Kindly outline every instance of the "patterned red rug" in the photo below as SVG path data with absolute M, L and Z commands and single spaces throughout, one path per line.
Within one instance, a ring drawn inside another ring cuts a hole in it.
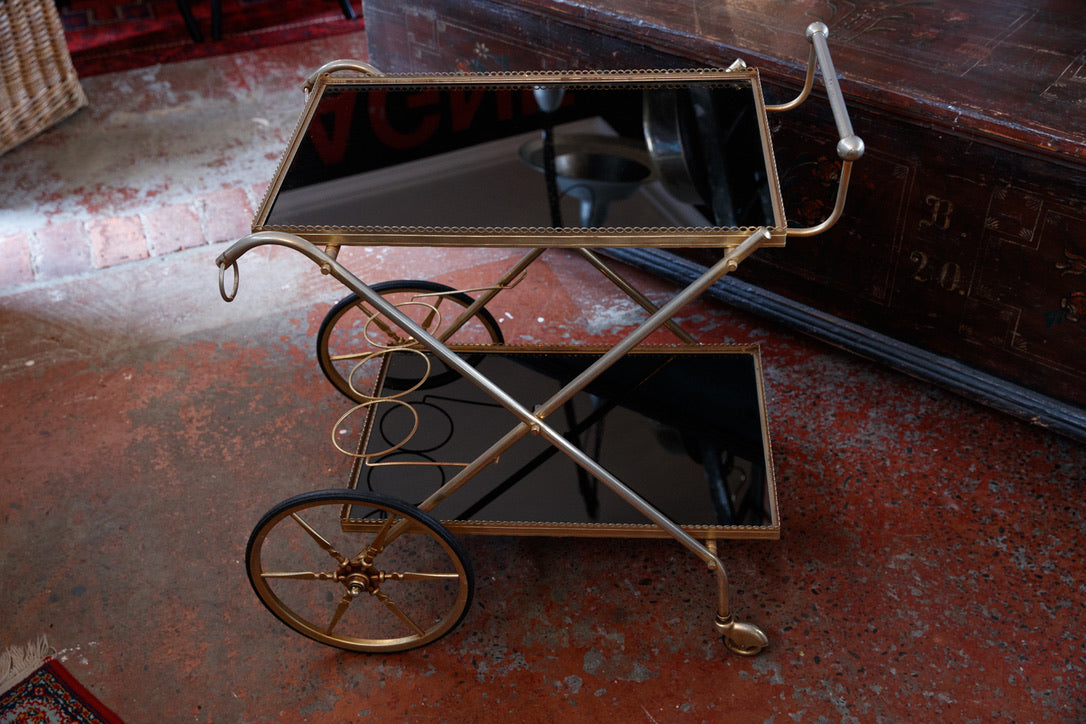
M 211 3 L 203 1 L 189 3 L 204 40 L 198 43 L 191 36 L 175 0 L 70 0 L 58 4 L 67 42 L 78 75 L 84 77 L 103 73 L 231 53 L 362 30 L 360 0 L 351 0 L 357 19 L 346 19 L 336 0 L 222 0 L 221 40 L 211 40 Z
M 44 661 L 27 676 L 10 688 L 0 694 L 0 722 L 42 722 L 72 724 L 120 724 L 122 720 L 102 703 L 75 679 L 60 662 L 50 658 Z M 45 649 L 44 638 L 39 646 L 31 646 L 25 650 L 11 650 L 2 654 L 0 677 L 15 670 L 14 666 L 29 663 L 31 648 Z

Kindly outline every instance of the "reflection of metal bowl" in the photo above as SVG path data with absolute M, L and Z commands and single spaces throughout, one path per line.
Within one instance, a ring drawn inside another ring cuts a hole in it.
M 555 156 L 555 166 L 558 174 L 567 178 L 600 181 L 611 183 L 639 183 L 649 176 L 651 171 L 648 167 L 634 160 L 600 153 L 565 153 Z
M 569 134 L 556 137 L 554 145 L 556 181 L 559 191 L 581 200 L 581 225 L 586 228 L 603 225 L 610 202 L 629 198 L 641 184 L 652 178 L 652 167 L 647 150 L 635 142 L 625 138 L 592 134 Z M 545 172 L 543 138 L 538 138 L 525 143 L 520 150 L 521 159 L 538 171 Z
M 699 154 L 696 147 L 698 136 L 694 109 L 689 98 L 680 95 L 678 91 L 662 89 L 651 93 L 646 92 L 643 99 L 643 132 L 650 156 L 650 163 L 658 174 L 662 184 L 675 198 L 688 203 L 700 204 L 705 202 L 706 172 L 703 164 L 698 161 Z

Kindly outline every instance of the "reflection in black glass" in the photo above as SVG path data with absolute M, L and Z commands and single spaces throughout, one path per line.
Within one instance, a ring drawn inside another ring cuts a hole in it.
M 326 87 L 298 141 L 265 226 L 402 227 L 499 227 L 618 226 L 772 226 L 770 193 L 754 95 L 750 81 L 717 81 L 711 83 L 681 82 L 592 86 L 574 83 L 550 87 L 549 97 L 524 84 L 489 87 L 449 84 L 426 86 L 351 84 Z
M 710 354 L 638 353 L 623 358 L 546 422 L 680 525 L 770 525 L 771 519 L 760 398 L 754 357 L 745 353 Z M 594 523 L 644 523 L 639 513 L 545 441 L 530 435 L 520 441 L 434 511 L 442 519 Z M 417 434 L 397 455 L 423 450 L 427 464 L 444 463 L 443 483 L 510 429 L 515 419 L 463 379 L 426 392 L 418 391 L 402 399 L 442 413 L 429 415 L 442 423 L 429 432 L 420 424 Z M 492 353 L 485 354 L 478 369 L 529 407 L 549 397 L 597 358 L 592 354 Z M 410 466 L 396 466 L 381 472 L 383 482 L 395 475 L 411 475 Z M 382 489 L 392 491 L 397 486 L 385 482 Z M 427 486 L 419 500 L 437 488 Z M 383 430 L 385 422 L 378 420 L 374 429 Z

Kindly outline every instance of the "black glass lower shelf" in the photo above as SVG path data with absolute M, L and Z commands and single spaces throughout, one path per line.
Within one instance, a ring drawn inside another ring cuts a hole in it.
M 780 529 L 760 363 L 757 347 L 696 346 L 692 347 L 641 347 L 625 356 L 545 420 L 552 427 L 676 523 L 701 539 L 778 538 Z M 518 423 L 517 418 L 471 383 L 428 354 L 402 350 L 385 353 L 381 373 L 374 376 L 373 400 L 357 409 L 364 417 L 350 486 L 418 504 L 464 468 Z M 455 533 L 534 535 L 652 537 L 665 534 L 634 508 L 540 436 L 527 435 L 430 512 Z M 501 347 L 456 348 L 475 368 L 530 410 L 548 399 L 607 350 L 600 348 Z

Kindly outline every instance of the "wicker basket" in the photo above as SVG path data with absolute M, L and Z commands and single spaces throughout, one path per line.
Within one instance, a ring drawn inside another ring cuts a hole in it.
M 54 0 L 0 0 L 0 116 L 0 155 L 70 115 L 87 103 L 70 58 Z

